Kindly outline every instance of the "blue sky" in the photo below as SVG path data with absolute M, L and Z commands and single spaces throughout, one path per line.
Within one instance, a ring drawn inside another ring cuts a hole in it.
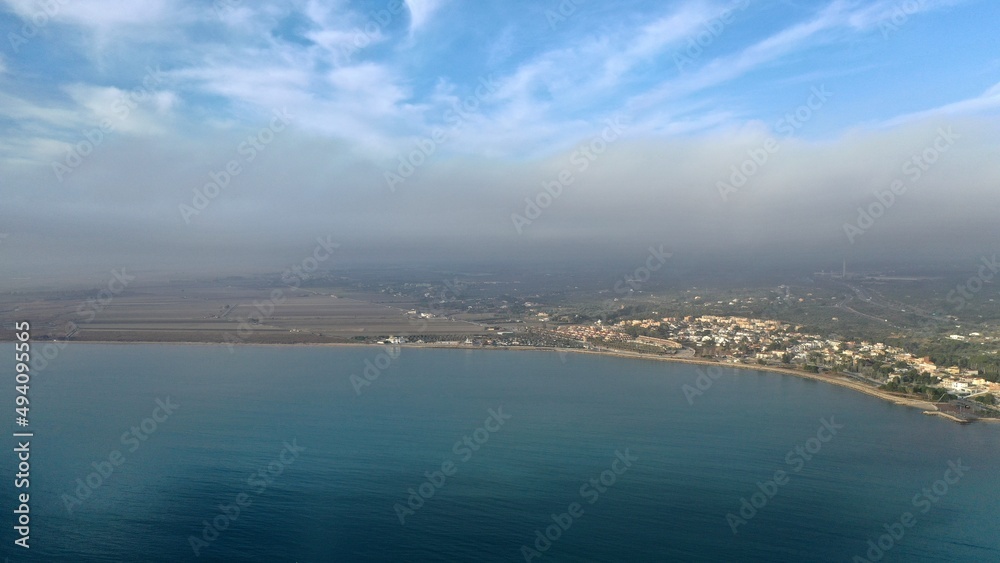
M 5 110 L 9 137 L 45 131 L 58 140 L 59 120 L 49 117 L 60 111 L 97 114 L 102 93 L 139 87 L 147 66 L 162 68 L 167 78 L 156 89 L 162 100 L 149 117 L 182 129 L 211 121 L 239 120 L 291 103 L 310 112 L 308 127 L 324 135 L 348 139 L 378 154 L 408 136 L 424 134 L 440 124 L 451 99 L 472 95 L 481 78 L 490 76 L 500 89 L 484 98 L 474 117 L 478 135 L 463 146 L 468 150 L 531 155 L 575 142 L 605 117 L 620 112 L 647 135 L 686 135 L 744 125 L 757 120 L 769 125 L 800 104 L 812 85 L 825 85 L 838 99 L 800 134 L 826 138 L 856 127 L 874 127 L 911 114 L 999 103 L 1000 51 L 995 37 L 1000 7 L 987 1 L 796 2 L 774 1 L 595 2 L 586 0 L 555 2 L 461 2 L 457 0 L 411 0 L 390 13 L 393 2 L 188 2 L 174 1 L 53 3 L 54 12 L 31 38 L 20 28 L 42 9 L 35 0 L 7 1 L 0 25 L 9 35 L 2 58 L 4 98 L 28 105 L 34 118 Z M 365 128 L 363 138 L 354 136 L 355 128 Z
M 214 238 L 224 238 L 225 226 L 278 207 L 310 217 L 309 200 L 337 199 L 345 229 L 393 230 L 392 207 L 407 198 L 386 189 L 385 173 L 439 129 L 447 133 L 406 184 L 450 203 L 500 238 L 510 236 L 510 215 L 567 161 L 575 147 L 598 134 L 609 117 L 627 123 L 627 139 L 612 150 L 603 170 L 582 181 L 578 205 L 605 206 L 604 196 L 640 166 L 659 179 L 657 151 L 671 151 L 681 164 L 697 162 L 703 175 L 665 183 L 656 197 L 716 197 L 716 184 L 746 150 L 770 136 L 782 136 L 781 119 L 808 104 L 817 87 L 831 94 L 795 128 L 791 149 L 808 151 L 755 180 L 787 200 L 803 178 L 783 176 L 810 158 L 823 163 L 882 147 L 884 160 L 861 170 L 857 157 L 836 173 L 867 180 L 858 190 L 845 186 L 840 220 L 894 167 L 945 122 L 984 128 L 966 155 L 982 157 L 997 146 L 991 131 L 1000 107 L 1000 4 L 987 0 L 759 1 L 502 1 L 419 0 L 250 2 L 245 0 L 190 1 L 180 0 L 5 0 L 0 5 L 0 128 L 0 162 L 8 172 L 0 188 L 12 211 L 41 193 L 67 201 L 52 213 L 84 228 L 92 222 L 82 210 L 141 218 L 164 238 L 181 239 L 209 226 L 175 226 L 178 207 L 207 173 L 219 167 L 247 132 L 254 133 L 283 108 L 296 117 L 253 174 L 240 177 L 247 189 L 226 199 L 228 210 L 216 212 Z M 114 126 L 91 156 L 64 174 L 53 170 L 104 119 Z M 528 237 L 572 237 L 578 228 L 570 223 L 594 213 L 569 205 Z M 448 182 L 477 186 L 482 203 L 460 200 Z M 746 197 L 739 207 L 751 219 L 766 202 Z M 968 183 L 987 186 L 996 175 L 992 168 Z M 149 170 L 147 181 L 138 181 L 130 165 Z M 297 188 L 274 188 L 275 178 L 289 179 Z M 454 106 L 465 101 L 470 109 L 456 117 Z M 124 113 L 123 96 L 137 98 Z M 430 226 L 423 233 L 432 238 L 441 234 Z

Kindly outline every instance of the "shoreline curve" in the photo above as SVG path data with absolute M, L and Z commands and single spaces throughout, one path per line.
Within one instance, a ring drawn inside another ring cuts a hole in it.
M 601 356 L 725 367 L 775 373 L 807 379 L 847 388 L 894 404 L 921 409 L 925 414 L 938 416 L 962 424 L 967 424 L 971 422 L 941 411 L 937 406 L 929 401 L 891 394 L 852 380 L 845 376 L 832 376 L 816 374 L 785 368 L 737 363 L 731 363 L 695 358 L 682 358 L 652 355 L 636 352 L 527 346 L 503 347 L 470 347 L 451 344 L 443 345 L 432 343 L 419 344 L 413 343 L 405 343 L 392 345 L 348 342 L 340 343 L 236 343 L 132 340 L 124 341 L 74 340 L 68 343 L 91 344 L 130 345 L 137 344 L 176 345 L 259 347 L 358 347 L 381 348 L 392 346 L 401 348 L 500 351 L 539 351 L 561 353 L 589 354 Z M 1000 422 L 1000 419 L 978 418 L 975 422 Z

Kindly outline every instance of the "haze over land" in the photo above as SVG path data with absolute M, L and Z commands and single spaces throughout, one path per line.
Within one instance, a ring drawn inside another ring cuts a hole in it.
M 344 265 L 456 263 L 543 265 L 642 264 L 649 246 L 670 248 L 681 268 L 833 268 L 845 258 L 855 265 L 970 268 L 994 250 L 1000 194 L 1000 65 L 994 35 L 1000 9 L 991 1 L 859 2 L 616 2 L 612 8 L 595 2 L 465 2 L 437 0 L 394 2 L 72 2 L 33 22 L 40 5 L 27 0 L 3 2 L 0 29 L 10 32 L 0 55 L 0 146 L 2 287 L 84 278 L 122 267 L 170 276 L 280 271 L 311 253 L 318 237 L 341 244 L 327 268 Z M 885 210 L 866 227 L 858 209 L 876 210 Z M 210 182 L 227 185 L 212 198 Z

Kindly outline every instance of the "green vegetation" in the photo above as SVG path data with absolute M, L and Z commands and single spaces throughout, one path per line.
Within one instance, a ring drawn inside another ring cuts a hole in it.
M 910 371 L 890 381 L 881 387 L 881 389 L 892 392 L 903 393 L 919 396 L 935 402 L 945 400 L 952 400 L 958 398 L 951 394 L 944 388 L 933 386 L 937 379 L 926 373 L 916 373 L 916 369 Z
M 983 378 L 995 382 L 1000 381 L 1000 356 L 993 353 L 988 352 L 984 345 L 979 343 L 946 339 L 912 341 L 901 343 L 901 347 L 919 357 L 929 357 L 933 363 L 939 366 L 957 366 L 962 369 L 978 370 Z
M 992 405 L 997 405 L 997 401 L 995 397 L 991 394 L 980 395 L 972 398 L 974 400 L 985 405 L 994 406 Z

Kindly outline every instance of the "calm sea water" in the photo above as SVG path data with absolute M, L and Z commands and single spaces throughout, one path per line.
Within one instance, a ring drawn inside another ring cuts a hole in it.
M 690 404 L 681 387 L 694 384 L 698 371 L 691 365 L 541 352 L 404 350 L 392 359 L 380 348 L 241 347 L 231 355 L 225 347 L 75 344 L 33 375 L 31 393 L 31 550 L 14 548 L 14 441 L 8 432 L 2 457 L 3 553 L 12 561 L 525 561 L 524 545 L 539 552 L 531 561 L 850 561 L 888 530 L 898 533 L 882 561 L 1000 561 L 1000 425 L 958 425 L 836 387 L 772 373 L 727 370 Z M 13 345 L 2 345 L 0 401 L 14 431 Z M 362 377 L 368 360 L 384 367 L 358 395 L 350 374 Z M 743 498 L 760 505 L 738 522 Z M 969 468 L 946 476 L 949 460 Z M 908 511 L 910 527 L 892 526 Z M 833 436 L 820 420 L 840 426 Z

